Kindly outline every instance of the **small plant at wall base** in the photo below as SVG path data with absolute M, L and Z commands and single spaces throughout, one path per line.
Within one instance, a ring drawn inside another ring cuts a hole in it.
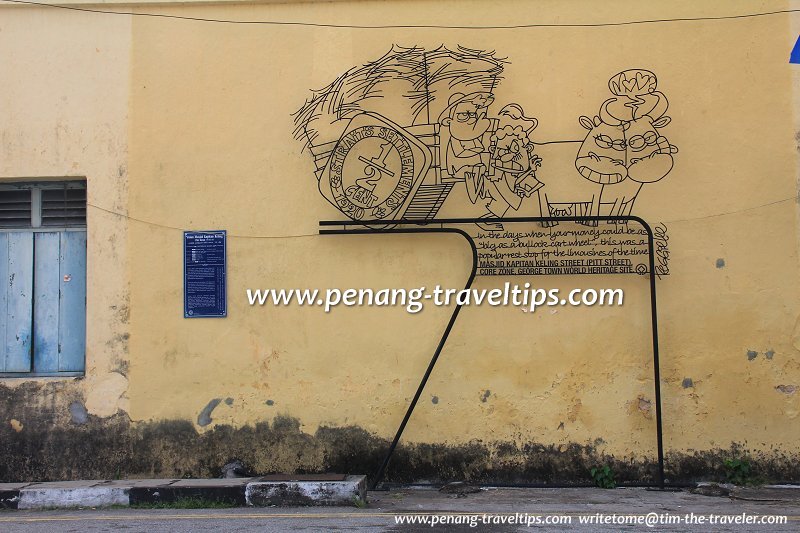
M 735 459 L 725 459 L 723 465 L 724 465 L 726 480 L 730 483 L 737 485 L 754 485 L 760 483 L 760 479 L 753 475 L 752 468 L 749 460 L 745 458 L 743 459 L 737 458 Z
M 366 508 L 367 507 L 367 503 L 364 499 L 363 501 L 359 496 L 354 496 L 352 499 L 354 506 L 360 509 Z
M 608 465 L 604 465 L 601 467 L 595 467 L 590 470 L 591 476 L 596 486 L 607 489 L 612 489 L 616 487 L 616 483 L 613 470 Z

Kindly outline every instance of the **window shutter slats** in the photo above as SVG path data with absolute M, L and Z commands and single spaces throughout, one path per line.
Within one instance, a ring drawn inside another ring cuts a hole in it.
M 42 189 L 42 226 L 46 226 L 51 227 L 55 226 L 60 227 L 83 226 L 86 224 L 86 189 L 66 188 L 62 189 Z
M 31 194 L 30 190 L 0 190 L 0 227 L 17 228 L 29 227 L 31 223 Z

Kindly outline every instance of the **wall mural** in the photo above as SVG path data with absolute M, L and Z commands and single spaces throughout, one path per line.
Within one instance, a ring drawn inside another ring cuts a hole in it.
M 667 97 L 658 90 L 657 75 L 645 69 L 630 69 L 612 75 L 608 81 L 609 97 L 591 114 L 576 119 L 587 132 L 585 137 L 572 140 L 545 141 L 534 138 L 538 120 L 519 103 L 497 104 L 494 93 L 510 61 L 491 51 L 440 47 L 434 50 L 394 46 L 382 58 L 351 69 L 311 96 L 294 115 L 294 136 L 313 157 L 319 189 L 324 198 L 351 220 L 386 221 L 388 228 L 394 220 L 432 220 L 451 196 L 456 187 L 464 187 L 468 201 L 480 210 L 473 234 L 483 275 L 648 272 L 646 231 L 626 220 L 584 221 L 579 224 L 549 220 L 521 231 L 511 231 L 498 219 L 520 215 L 548 217 L 630 216 L 643 186 L 663 180 L 672 170 L 677 149 L 663 133 L 670 122 Z M 658 256 L 657 275 L 669 274 L 666 226 L 655 226 Z
M 321 221 L 321 234 L 398 233 L 460 233 L 473 248 L 473 268 L 465 289 L 469 289 L 476 275 L 649 274 L 658 462 L 657 483 L 664 487 L 664 469 L 655 278 L 669 274 L 667 227 L 632 218 L 635 201 L 645 185 L 663 180 L 672 170 L 677 149 L 662 133 L 671 120 L 666 114 L 669 105 L 653 71 L 632 68 L 612 75 L 607 84 L 611 94 L 591 116 L 580 116 L 578 121 L 588 132 L 577 140 L 540 141 L 533 135 L 539 122 L 518 103 L 495 104 L 495 91 L 509 62 L 492 52 L 462 48 L 428 50 L 395 46 L 380 59 L 349 70 L 321 90 L 315 92 L 295 114 L 295 136 L 314 159 L 319 190 L 350 221 Z M 457 305 L 378 471 L 372 478 L 372 489 L 380 482 L 462 307 Z M 458 207 L 471 214 L 459 220 L 436 218 L 441 208 L 451 198 L 466 204 Z

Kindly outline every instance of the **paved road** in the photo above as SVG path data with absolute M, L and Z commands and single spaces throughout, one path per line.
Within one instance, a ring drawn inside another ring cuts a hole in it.
M 301 531 L 306 532 L 361 531 L 417 532 L 428 531 L 490 531 L 499 533 L 529 531 L 701 531 L 708 532 L 739 531 L 800 531 L 800 495 L 780 501 L 755 501 L 693 495 L 685 492 L 657 492 L 640 489 L 491 489 L 460 497 L 429 490 L 406 490 L 370 493 L 370 505 L 365 509 L 347 508 L 309 508 L 301 509 L 245 508 L 209 510 L 160 510 L 126 509 L 60 511 L 0 511 L 0 532 L 78 532 L 82 533 L 107 532 L 126 533 L 222 531 L 243 532 Z M 746 515 L 788 515 L 788 522 L 783 525 L 704 525 L 670 524 L 657 526 L 610 524 L 603 526 L 579 523 L 600 513 L 645 517 L 650 513 L 654 516 L 685 518 L 686 514 L 739 516 Z M 493 521 L 522 520 L 560 516 L 570 520 L 572 524 L 527 526 L 523 524 L 482 524 L 484 512 Z M 395 518 L 398 514 L 417 517 L 433 516 L 452 523 L 433 527 L 425 524 L 397 524 Z M 475 515 L 475 528 L 466 523 Z

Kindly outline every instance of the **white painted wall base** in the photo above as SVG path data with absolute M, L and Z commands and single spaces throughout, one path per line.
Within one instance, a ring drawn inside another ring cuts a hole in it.
M 129 505 L 128 489 L 116 487 L 81 487 L 79 488 L 49 488 L 39 489 L 33 488 L 20 490 L 18 509 L 66 508 L 75 507 L 94 507 L 118 505 Z
M 247 504 L 253 506 L 354 506 L 358 501 L 366 503 L 366 476 L 349 476 L 343 481 L 255 481 L 247 484 L 245 495 Z

